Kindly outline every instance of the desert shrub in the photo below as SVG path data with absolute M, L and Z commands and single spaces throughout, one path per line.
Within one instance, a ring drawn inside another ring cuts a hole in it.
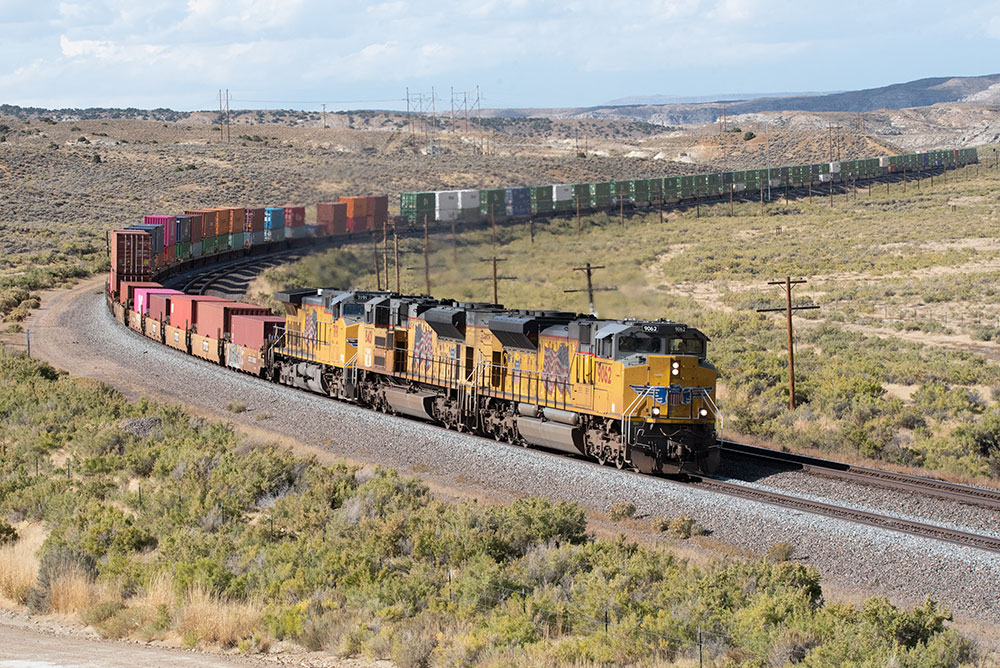
M 227 404 L 226 409 L 230 412 L 238 414 L 245 412 L 249 409 L 248 408 L 246 403 L 241 401 L 234 401 Z
M 637 510 L 635 505 L 629 502 L 618 502 L 611 505 L 608 512 L 609 518 L 614 521 L 618 521 L 633 518 Z
M 84 624 L 95 627 L 104 622 L 125 608 L 124 604 L 120 601 L 114 600 L 105 600 L 97 603 L 82 611 L 80 617 Z
M 795 551 L 794 547 L 791 543 L 785 542 L 780 542 L 770 546 L 767 551 L 767 559 L 773 563 L 780 563 L 789 561 L 792 557 Z
M 674 536 L 679 538 L 686 539 L 703 533 L 703 529 L 698 524 L 690 515 L 684 515 L 671 520 L 668 527 L 670 533 Z
M 9 523 L 4 520 L 0 519 L 0 546 L 16 543 L 19 537 L 17 531 Z

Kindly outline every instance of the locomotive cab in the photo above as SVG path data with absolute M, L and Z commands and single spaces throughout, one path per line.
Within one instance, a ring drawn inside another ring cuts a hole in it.
M 668 321 L 627 322 L 602 330 L 597 337 L 597 355 L 607 356 L 622 364 L 621 404 L 612 407 L 612 413 L 620 413 L 622 438 L 627 447 L 627 456 L 634 466 L 645 471 L 692 471 L 709 474 L 718 468 L 719 450 L 716 438 L 716 422 L 721 420 L 715 400 L 716 370 L 706 359 L 708 337 L 700 331 L 682 324 Z

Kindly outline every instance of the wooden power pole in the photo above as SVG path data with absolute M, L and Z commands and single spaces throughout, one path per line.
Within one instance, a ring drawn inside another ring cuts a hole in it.
M 572 270 L 585 272 L 587 285 L 586 289 L 576 289 L 564 290 L 564 293 L 571 293 L 586 292 L 588 296 L 589 310 L 590 314 L 596 315 L 594 304 L 594 292 L 611 291 L 617 290 L 617 287 L 601 287 L 597 288 L 593 287 L 592 275 L 595 270 L 606 268 L 604 265 L 594 266 L 588 262 L 584 267 L 577 267 Z
M 792 306 L 791 295 L 792 286 L 808 282 L 802 279 L 794 281 L 787 277 L 782 281 L 770 281 L 767 285 L 785 285 L 786 297 L 786 307 L 756 309 L 758 313 L 786 311 L 787 321 L 787 335 L 789 366 L 789 407 L 791 411 L 795 409 L 794 347 L 793 342 L 792 312 L 796 310 L 819 309 L 819 305 L 812 305 Z

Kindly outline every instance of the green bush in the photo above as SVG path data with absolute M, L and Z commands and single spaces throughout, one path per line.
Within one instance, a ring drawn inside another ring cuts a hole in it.
M 668 527 L 669 531 L 673 536 L 684 539 L 687 539 L 693 536 L 701 535 L 704 531 L 690 515 L 684 515 L 671 520 Z
M 636 514 L 636 506 L 629 502 L 618 502 L 611 505 L 608 512 L 609 518 L 614 521 L 618 521 L 626 519 L 631 519 Z
M 96 627 L 125 608 L 124 604 L 119 601 L 112 601 L 110 600 L 97 603 L 80 613 L 81 619 L 86 625 Z
M 4 520 L 0 519 L 0 546 L 17 542 L 19 537 L 14 527 Z

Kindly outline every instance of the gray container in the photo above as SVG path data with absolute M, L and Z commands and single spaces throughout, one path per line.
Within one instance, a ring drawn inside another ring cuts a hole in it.
M 202 241 L 191 243 L 191 251 L 190 253 L 192 258 L 198 258 L 202 256 Z
M 251 241 L 251 245 L 254 246 L 264 244 L 266 241 L 265 234 L 270 231 L 261 230 L 250 234 Z

